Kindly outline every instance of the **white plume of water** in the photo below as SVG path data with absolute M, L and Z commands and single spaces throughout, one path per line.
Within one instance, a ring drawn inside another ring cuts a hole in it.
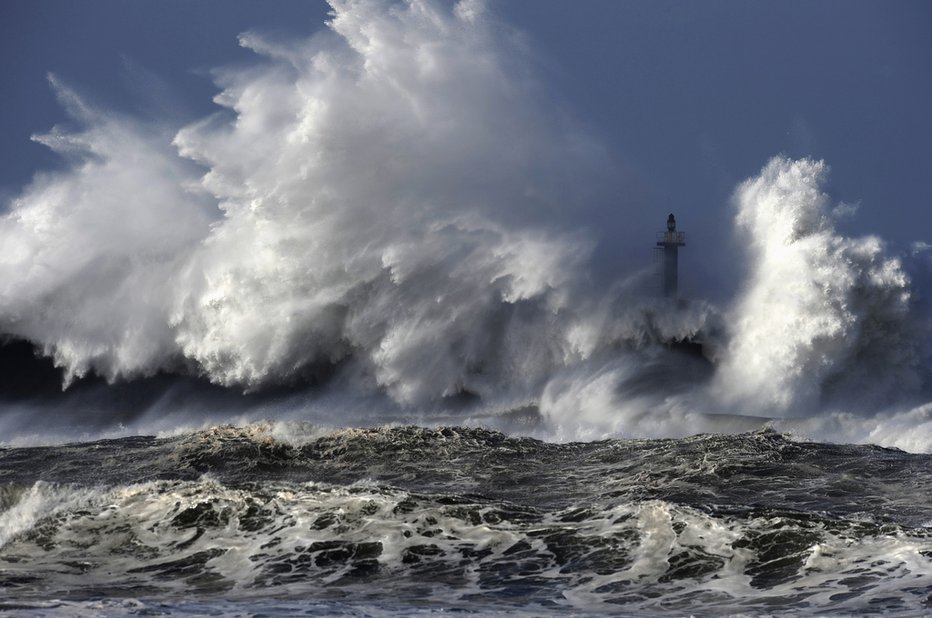
M 838 397 L 874 405 L 913 391 L 919 386 L 920 330 L 911 313 L 909 281 L 898 259 L 888 255 L 880 238 L 846 238 L 836 231 L 828 196 L 821 190 L 827 170 L 824 163 L 810 160 L 793 161 L 780 157 L 772 159 L 758 176 L 741 184 L 735 194 L 737 228 L 747 246 L 751 265 L 746 287 L 730 316 L 731 336 L 717 378 L 717 395 L 726 402 L 740 407 L 741 413 L 779 416 L 809 414 Z
M 207 234 L 215 209 L 210 202 L 188 188 L 196 179 L 193 167 L 175 156 L 164 135 L 127 118 L 101 113 L 85 104 L 53 77 L 51 82 L 70 115 L 85 128 L 74 132 L 59 127 L 34 139 L 66 158 L 70 165 L 67 171 L 38 175 L 0 222 L 0 331 L 34 341 L 65 370 L 67 382 L 93 371 L 110 378 L 146 375 L 171 364 L 177 352 L 169 322 L 170 309 L 165 302 L 177 288 L 178 271 L 198 242 Z
M 680 356 L 656 349 L 604 359 L 593 358 L 555 374 L 541 395 L 541 408 L 560 437 L 570 439 L 620 435 L 636 437 L 682 436 L 711 431 L 745 431 L 769 425 L 811 439 L 871 442 L 919 451 L 932 450 L 932 425 L 929 421 L 929 404 L 921 404 L 928 318 L 912 300 L 910 282 L 899 259 L 890 255 L 878 237 L 846 238 L 834 225 L 840 209 L 833 209 L 822 188 L 828 168 L 823 162 L 777 157 L 735 190 L 736 226 L 747 249 L 748 270 L 742 292 L 724 316 L 720 333 L 715 310 L 695 316 L 694 332 L 703 333 L 707 353 L 715 359 L 714 374 Z M 681 325 L 689 322 L 687 310 L 675 312 Z
M 0 221 L 3 244 L 0 322 L 3 332 L 34 341 L 73 379 L 94 371 L 114 381 L 185 366 L 219 384 L 251 390 L 305 379 L 314 368 L 342 365 L 354 386 L 385 391 L 396 401 L 409 406 L 464 392 L 485 395 L 503 387 L 533 389 L 555 369 L 605 346 L 581 316 L 587 311 L 579 289 L 593 242 L 584 231 L 574 232 L 581 211 L 590 206 L 605 157 L 601 148 L 548 101 L 526 70 L 522 46 L 475 1 L 460 2 L 451 9 L 429 0 L 403 2 L 334 1 L 330 31 L 301 44 L 282 45 L 249 33 L 240 42 L 264 58 L 263 65 L 219 72 L 217 103 L 229 110 L 168 136 L 132 121 L 93 110 L 67 89 L 57 88 L 82 130 L 57 129 L 39 140 L 73 159 L 68 171 L 39 176 Z
M 533 86 L 511 68 L 478 3 L 461 3 L 451 12 L 422 0 L 394 6 L 380 1 L 335 2 L 331 28 L 343 41 L 312 44 L 303 54 L 281 49 L 251 34 L 240 42 L 275 61 L 257 72 L 223 74 L 218 102 L 236 112 L 234 125 L 207 123 L 182 130 L 174 140 L 182 154 L 210 167 L 203 186 L 220 201 L 225 218 L 193 257 L 185 289 L 171 321 L 181 350 L 220 384 L 259 387 L 270 380 L 285 380 L 308 365 L 336 363 L 352 357 L 357 369 L 402 403 L 416 403 L 465 391 L 483 393 L 492 385 L 537 379 L 567 353 L 558 336 L 547 336 L 548 316 L 566 310 L 570 285 L 591 248 L 585 237 L 514 226 L 515 220 L 546 222 L 557 203 L 574 203 L 572 177 L 598 162 L 574 129 L 535 102 Z

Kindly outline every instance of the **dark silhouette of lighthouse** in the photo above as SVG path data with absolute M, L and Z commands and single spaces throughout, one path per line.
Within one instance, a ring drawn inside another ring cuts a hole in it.
M 678 280 L 678 248 L 685 245 L 685 233 L 676 231 L 676 221 L 672 212 L 668 217 L 666 227 L 668 231 L 658 233 L 656 245 L 662 249 L 663 273 L 663 289 L 665 297 L 673 297 L 677 296 Z

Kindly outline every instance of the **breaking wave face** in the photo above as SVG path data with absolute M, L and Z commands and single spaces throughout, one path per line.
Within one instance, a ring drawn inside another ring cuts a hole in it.
M 371 398 L 386 410 L 437 410 L 455 399 L 494 411 L 528 403 L 538 407 L 544 435 L 561 438 L 625 435 L 681 435 L 705 431 L 742 431 L 764 420 L 820 438 L 878 442 L 923 451 L 932 443 L 932 408 L 922 406 L 925 325 L 903 266 L 877 238 L 847 239 L 836 230 L 822 162 L 776 158 L 736 190 L 737 226 L 749 253 L 746 285 L 734 305 L 719 308 L 703 301 L 669 303 L 640 294 L 645 274 L 632 269 L 611 285 L 592 275 L 596 220 L 620 216 L 605 212 L 615 185 L 607 151 L 552 102 L 532 74 L 529 50 L 476 1 L 463 0 L 450 9 L 426 0 L 399 3 L 333 0 L 329 30 L 302 42 L 285 44 L 248 33 L 239 42 L 262 58 L 255 67 L 217 71 L 219 113 L 176 132 L 92 108 L 54 78 L 51 82 L 77 126 L 34 138 L 69 160 L 67 171 L 38 175 L 0 218 L 0 332 L 31 342 L 63 370 L 66 384 L 94 374 L 117 382 L 170 373 L 202 376 L 215 384 L 255 393 L 284 385 L 325 383 L 329 406 L 339 406 L 339 396 Z M 662 343 L 691 337 L 702 340 L 711 363 L 672 352 Z

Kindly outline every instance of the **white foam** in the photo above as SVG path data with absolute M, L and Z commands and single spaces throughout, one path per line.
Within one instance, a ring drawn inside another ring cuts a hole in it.
M 74 488 L 38 481 L 22 493 L 16 501 L 0 513 L 0 549 L 18 535 L 31 529 L 42 519 L 74 508 L 98 496 L 100 492 L 93 489 L 83 488 Z

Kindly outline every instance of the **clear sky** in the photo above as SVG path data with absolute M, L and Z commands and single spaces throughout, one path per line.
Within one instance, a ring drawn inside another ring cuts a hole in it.
M 727 202 L 737 182 L 752 175 L 773 155 L 824 157 L 832 169 L 830 190 L 834 199 L 861 204 L 857 215 L 845 223 L 850 234 L 877 233 L 893 243 L 932 241 L 932 2 L 925 1 L 631 2 L 616 0 L 504 0 L 489 2 L 494 15 L 525 35 L 539 65 L 532 68 L 544 84 L 543 96 L 550 96 L 602 141 L 633 183 L 619 200 L 635 200 L 657 215 L 657 230 L 662 227 L 666 211 L 675 211 L 688 234 L 698 278 L 715 277 L 723 262 L 716 253 L 733 213 Z M 98 106 L 138 116 L 167 119 L 180 125 L 214 112 L 211 68 L 253 61 L 253 53 L 238 46 L 236 36 L 247 29 L 296 38 L 323 28 L 330 7 L 318 0 L 134 0 L 4 0 L 0 6 L 0 86 L 4 98 L 0 123 L 0 196 L 14 196 L 36 171 L 59 165 L 54 154 L 28 137 L 67 119 L 46 79 L 49 72 Z

